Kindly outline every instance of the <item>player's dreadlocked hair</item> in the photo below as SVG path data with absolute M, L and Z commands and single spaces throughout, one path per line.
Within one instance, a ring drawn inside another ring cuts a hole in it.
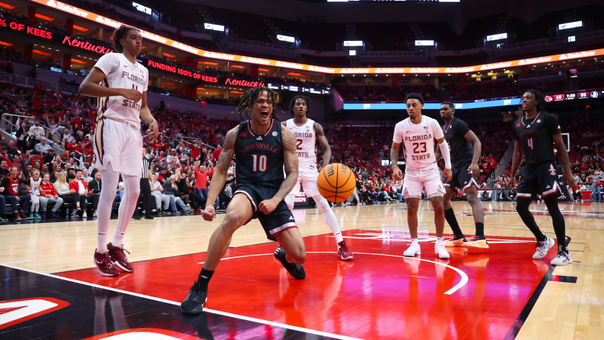
M 533 100 L 538 102 L 537 107 L 537 112 L 541 112 L 545 110 L 545 104 L 546 102 L 543 93 L 535 89 L 531 89 L 524 92 L 525 93 L 531 93 L 533 96 Z
M 259 86 L 257 87 L 251 88 L 242 95 L 241 100 L 235 112 L 235 113 L 240 115 L 241 120 L 244 120 L 243 116 L 244 112 L 248 120 L 250 118 L 248 114 L 252 109 L 253 104 L 260 94 L 265 91 L 267 92 L 268 100 L 273 108 L 271 116 L 272 119 L 279 120 L 275 110 L 280 109 L 276 104 L 275 99 L 275 92 L 271 89 L 264 86 Z
M 299 99 L 303 99 L 301 100 L 305 101 L 307 109 L 307 114 L 311 113 L 310 112 L 310 105 L 311 101 L 309 97 L 301 95 L 297 95 L 291 99 L 289 106 L 289 109 L 292 116 L 293 118 L 294 114 L 294 110 L 296 102 Z
M 119 28 L 114 31 L 113 36 L 113 42 L 114 48 L 116 52 L 121 53 L 123 52 L 123 47 L 120 41 L 122 39 L 124 39 L 130 30 L 135 30 L 139 31 L 136 28 L 124 25 L 121 25 Z

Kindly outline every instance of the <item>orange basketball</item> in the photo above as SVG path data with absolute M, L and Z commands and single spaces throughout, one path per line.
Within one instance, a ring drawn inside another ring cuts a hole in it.
M 353 194 L 356 187 L 356 177 L 350 168 L 345 165 L 337 163 L 333 163 L 323 168 L 319 174 L 317 182 L 318 189 L 321 194 L 326 200 L 337 203 L 345 201 Z

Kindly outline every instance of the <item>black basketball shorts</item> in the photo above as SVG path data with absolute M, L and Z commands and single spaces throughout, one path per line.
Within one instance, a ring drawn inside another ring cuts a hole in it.
M 547 162 L 536 165 L 532 165 L 526 164 L 521 172 L 521 179 L 517 191 L 517 197 L 522 198 L 530 198 L 537 194 L 541 194 L 543 198 L 553 195 L 557 197 L 562 193 L 557 181 L 558 175 L 555 162 Z
M 235 190 L 234 194 L 242 194 L 246 196 L 250 202 L 254 211 L 252 218 L 250 220 L 257 218 L 261 224 L 266 234 L 268 239 L 275 241 L 274 236 L 290 228 L 298 228 L 292 213 L 288 208 L 284 200 L 282 200 L 272 212 L 268 214 L 262 213 L 259 209 L 259 205 L 263 200 L 270 199 L 277 193 L 278 188 L 273 188 L 246 184 L 240 186 Z M 250 222 L 247 220 L 246 224 Z
M 468 171 L 469 166 L 470 167 L 472 159 L 468 159 L 455 163 L 452 169 L 452 179 L 448 183 L 444 183 L 444 186 L 454 189 L 458 189 L 464 191 L 468 188 L 473 185 L 477 188 L 479 187 L 477 182 Z

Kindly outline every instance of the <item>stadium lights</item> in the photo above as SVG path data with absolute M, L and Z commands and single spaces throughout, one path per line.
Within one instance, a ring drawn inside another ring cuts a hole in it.
M 141 4 L 134 2 L 132 2 L 132 6 L 136 8 L 137 10 L 146 14 L 151 15 L 152 13 L 152 9 Z
M 507 39 L 508 37 L 507 33 L 500 33 L 498 34 L 488 35 L 486 38 L 487 41 L 494 41 Z
M 204 23 L 204 29 L 217 31 L 222 32 L 224 32 L 225 28 L 226 27 L 222 25 L 218 25 L 209 23 Z
M 581 21 L 575 21 L 573 22 L 563 23 L 558 25 L 558 31 L 563 30 L 581 27 L 583 27 L 583 22 Z
M 356 40 L 352 41 L 345 41 L 343 42 L 343 46 L 348 47 L 364 46 L 364 42 L 360 40 Z
M 295 43 L 296 39 L 295 37 L 283 35 L 277 35 L 277 39 L 281 41 L 292 43 Z
M 434 46 L 435 44 L 434 40 L 415 40 L 415 46 Z

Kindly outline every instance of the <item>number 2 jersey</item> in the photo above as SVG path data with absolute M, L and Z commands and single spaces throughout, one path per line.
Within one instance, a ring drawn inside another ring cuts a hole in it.
M 258 135 L 253 132 L 250 125 L 252 121 L 248 120 L 240 123 L 237 133 L 235 144 L 236 170 L 237 185 L 249 184 L 274 188 L 279 188 L 285 178 L 283 170 L 284 163 L 283 148 L 281 125 L 278 121 L 272 120 L 270 127 L 264 134 Z
M 537 116 L 528 120 L 523 116 L 514 123 L 514 138 L 520 141 L 526 164 L 533 165 L 556 161 L 556 157 L 554 153 L 554 146 L 553 135 L 561 133 L 558 119 L 553 115 L 546 112 L 540 112 Z
M 121 53 L 108 53 L 100 58 L 94 66 L 103 72 L 106 76 L 102 83 L 102 86 L 113 88 L 126 89 L 134 89 L 142 93 L 146 92 L 148 88 L 148 70 L 138 62 L 132 63 Z M 129 100 L 122 96 L 111 96 L 109 97 L 99 97 L 98 102 L 98 117 L 104 116 L 111 119 L 127 123 L 134 126 L 140 127 L 140 111 L 142 104 L 142 99 L 137 102 Z
M 435 148 L 434 140 L 443 138 L 444 134 L 438 122 L 434 119 L 427 116 L 422 116 L 422 121 L 418 125 L 411 122 L 409 117 L 396 124 L 393 137 L 394 143 L 403 143 L 405 150 L 405 159 L 408 168 L 420 169 L 430 165 L 436 163 Z
M 316 157 L 316 137 L 314 129 L 314 120 L 310 119 L 302 126 L 297 126 L 294 121 L 294 119 L 290 119 L 286 121 L 286 126 L 294 135 L 296 139 L 298 160 L 299 160 L 299 169 L 307 169 L 311 166 L 316 169 L 317 158 Z

